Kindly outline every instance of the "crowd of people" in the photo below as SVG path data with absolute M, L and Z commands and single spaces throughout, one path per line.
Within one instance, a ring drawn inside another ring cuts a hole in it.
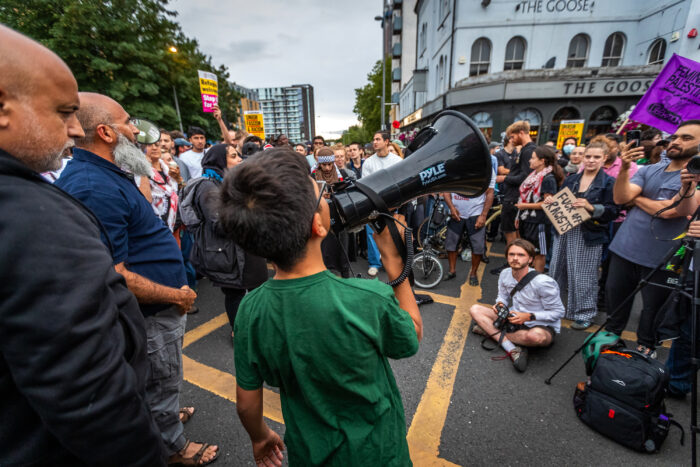
M 401 276 L 405 264 L 389 231 L 332 234 L 328 186 L 364 178 L 401 162 L 411 150 L 382 130 L 374 134 L 371 144 L 329 145 L 318 135 L 308 145 L 278 134 L 266 140 L 228 127 L 218 107 L 212 114 L 222 132 L 219 139 L 194 126 L 185 133 L 161 129 L 159 142 L 140 144 L 137 123 L 117 101 L 100 93 L 80 92 L 70 69 L 50 50 L 0 25 L 0 76 L 0 194 L 6 214 L 0 219 L 2 299 L 0 303 L 0 391 L 7 423 L 0 424 L 0 465 L 205 465 L 218 459 L 218 445 L 190 440 L 183 426 L 196 414 L 195 407 L 181 405 L 182 345 L 188 313 L 196 313 L 197 280 L 206 277 L 221 290 L 233 337 L 239 418 L 250 436 L 257 465 L 281 465 L 286 447 L 291 465 L 410 465 L 403 405 L 388 359 L 414 356 L 423 334 L 419 302 L 408 281 L 393 285 L 353 277 L 351 264 L 358 255 L 366 256 L 370 278 L 383 268 L 390 279 Z M 700 145 L 700 121 L 686 121 L 666 140 L 659 132 L 649 131 L 638 146 L 612 135 L 596 136 L 585 147 L 568 138 L 561 149 L 533 143 L 528 122 L 518 121 L 508 127 L 503 143 L 490 143 L 492 173 L 484 194 L 473 199 L 450 193 L 423 197 L 400 209 L 396 219 L 416 228 L 442 198 L 450 211 L 446 244 L 450 280 L 455 277 L 461 238 L 467 238 L 472 252 L 468 283 L 478 287 L 477 270 L 487 250 L 487 217 L 494 204 L 501 203 L 500 229 L 506 241 L 506 264 L 498 269 L 498 295 L 494 306 L 473 305 L 474 332 L 497 341 L 518 371 L 526 371 L 528 347 L 551 345 L 566 316 L 574 329 L 587 329 L 602 307 L 612 313 L 607 328 L 620 336 L 629 318 L 632 303 L 624 298 L 657 266 L 698 208 L 697 177 L 683 169 Z M 651 287 L 642 290 L 643 309 L 637 331 L 639 351 L 654 357 L 657 343 L 656 322 L 670 291 Z M 559 236 L 543 210 L 562 189 L 569 189 L 591 218 Z M 690 390 L 688 333 L 675 342 L 669 362 L 672 390 L 681 395 Z M 262 384 L 279 387 L 286 427 L 285 442 L 264 423 Z M 659 268 L 653 279 L 672 282 L 674 272 Z M 689 233 L 700 235 L 700 222 L 692 222 Z M 511 325 L 495 326 L 500 318 Z

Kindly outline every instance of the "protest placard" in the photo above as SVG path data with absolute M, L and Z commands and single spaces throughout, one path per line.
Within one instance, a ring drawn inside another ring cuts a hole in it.
M 700 63 L 690 59 L 674 54 L 642 97 L 628 118 L 652 126 L 669 133 L 674 133 L 682 121 L 693 119 L 700 119 Z
M 256 110 L 249 111 L 244 111 L 244 119 L 246 131 L 251 134 L 259 137 L 263 140 L 265 140 L 265 133 L 263 115 L 262 111 Z
M 203 112 L 213 112 L 213 106 L 218 103 L 218 80 L 216 75 L 212 73 L 200 70 L 198 70 L 199 82 L 203 108 Z
M 585 120 L 562 120 L 560 123 L 556 147 L 561 149 L 565 139 L 572 137 L 576 139 L 577 145 L 581 143 L 581 139 L 583 135 L 583 131 Z
M 553 196 L 553 202 L 550 204 L 543 204 L 543 210 L 554 226 L 560 235 L 583 223 L 591 217 L 589 213 L 583 208 L 575 208 L 573 204 L 576 198 L 569 188 L 565 187 Z

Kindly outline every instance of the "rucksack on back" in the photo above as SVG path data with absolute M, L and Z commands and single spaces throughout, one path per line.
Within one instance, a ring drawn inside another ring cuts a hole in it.
M 182 223 L 190 230 L 194 229 L 200 225 L 203 221 L 199 212 L 196 206 L 196 194 L 197 188 L 201 183 L 207 179 L 203 177 L 198 177 L 188 181 L 181 194 L 178 209 Z

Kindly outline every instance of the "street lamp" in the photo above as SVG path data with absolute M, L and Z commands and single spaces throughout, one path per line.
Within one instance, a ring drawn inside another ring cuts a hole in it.
M 385 54 L 386 40 L 385 21 L 384 17 L 386 14 L 386 6 L 384 3 L 384 16 L 379 16 L 375 16 L 374 20 L 379 21 L 382 29 L 382 90 L 380 110 L 381 112 L 381 130 L 384 131 L 385 127 L 385 108 L 384 106 L 385 98 L 386 74 L 385 76 L 386 66 L 386 59 Z
M 184 131 L 180 112 L 177 94 L 175 85 L 173 84 L 174 101 L 177 114 L 178 121 L 179 123 L 180 130 L 184 135 Z M 178 49 L 174 46 L 170 46 L 168 49 L 169 52 L 173 54 L 177 54 L 178 53 Z

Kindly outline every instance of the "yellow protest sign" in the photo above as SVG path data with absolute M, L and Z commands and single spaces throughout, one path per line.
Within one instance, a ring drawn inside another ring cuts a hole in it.
M 585 120 L 562 120 L 560 123 L 559 130 L 556 147 L 561 148 L 565 139 L 571 137 L 576 138 L 577 142 L 577 145 L 581 144 L 581 140 L 583 135 L 583 131 Z
M 249 111 L 244 111 L 244 119 L 246 130 L 248 133 L 259 137 L 263 140 L 265 140 L 265 133 L 264 126 L 263 115 L 262 111 L 254 110 Z

